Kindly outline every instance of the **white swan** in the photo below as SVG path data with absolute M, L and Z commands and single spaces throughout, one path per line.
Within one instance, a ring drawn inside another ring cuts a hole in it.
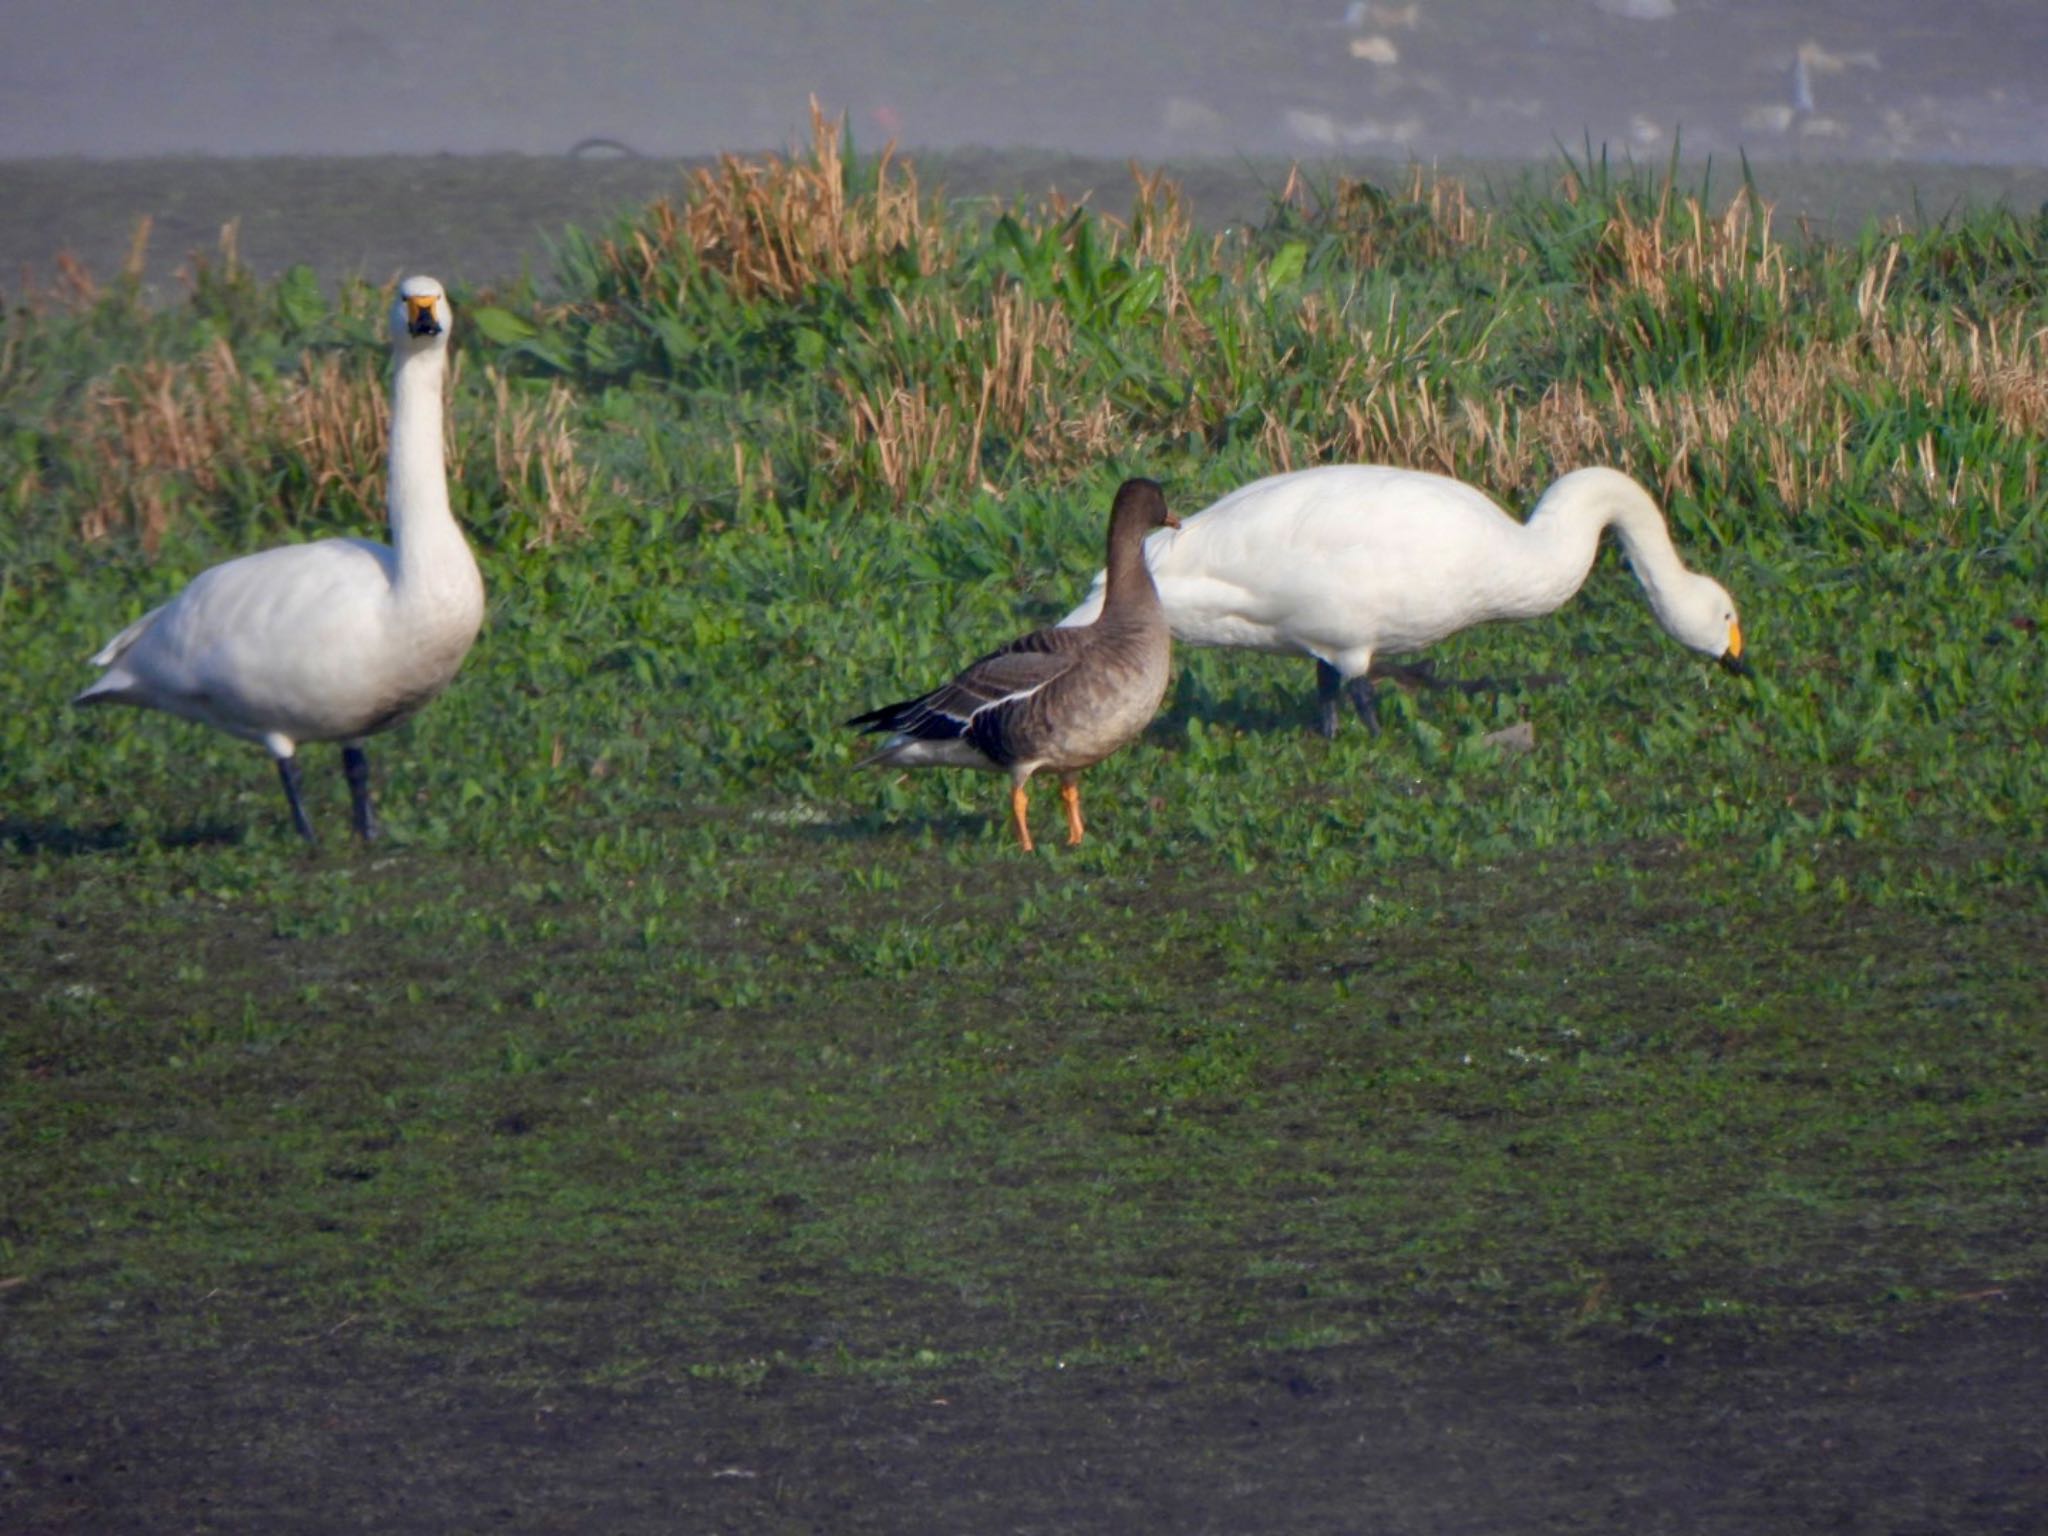
M 356 833 L 369 840 L 378 834 L 362 740 L 412 715 L 451 682 L 476 637 L 485 608 L 481 574 L 448 502 L 443 449 L 443 396 L 451 312 L 441 285 L 428 277 L 403 281 L 390 317 L 394 361 L 389 459 L 390 546 L 365 539 L 332 539 L 266 550 L 206 570 L 169 602 L 132 623 L 91 659 L 107 672 L 73 701 L 80 704 L 124 703 L 163 710 L 262 744 L 275 757 L 297 830 L 310 842 L 315 838 L 301 799 L 297 746 L 308 741 L 340 741 Z
M 1347 695 L 1369 727 L 1378 723 L 1367 670 L 1376 654 L 1416 651 L 1478 622 L 1536 617 L 1556 610 L 1578 590 L 1590 570 L 1603 529 L 1614 527 L 1660 624 L 1675 638 L 1737 672 L 1747 672 L 1734 602 L 1718 582 L 1686 568 L 1673 548 L 1663 516 L 1646 489 L 1615 469 L 1574 470 L 1551 485 L 1525 523 L 1518 523 L 1481 492 L 1449 477 L 1397 468 L 1353 465 L 1311 468 L 1254 481 L 1147 541 L 1146 554 L 1175 638 L 1187 644 L 1306 654 L 1318 662 L 1320 729 L 1334 736 L 1341 698 Z M 1063 625 L 1090 622 L 1100 606 L 1101 575 Z

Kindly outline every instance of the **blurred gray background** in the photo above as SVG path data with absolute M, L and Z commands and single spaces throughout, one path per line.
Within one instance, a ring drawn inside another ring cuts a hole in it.
M 1585 137 L 1651 149 L 1682 129 L 1689 150 L 2031 164 L 2048 152 L 2048 2 L 2029 0 L 1216 0 L 1035 0 L 756 0 L 662 4 L 631 0 L 355 0 L 7 0 L 0 72 L 0 157 L 559 152 L 596 135 L 660 156 L 782 145 L 800 124 L 809 93 L 852 115 L 857 133 L 922 146 L 1022 146 L 1143 156 L 1396 149 L 1417 154 L 1540 155 Z
M 241 214 L 256 262 L 274 261 L 267 220 L 304 219 L 307 199 L 369 219 L 420 182 L 394 169 L 358 193 L 327 156 L 534 156 L 528 175 L 489 177 L 504 210 L 470 208 L 464 223 L 491 232 L 465 259 L 505 268 L 532 257 L 531 231 L 618 206 L 674 179 L 648 161 L 797 143 L 811 95 L 847 119 L 860 145 L 944 151 L 949 189 L 1042 191 L 1060 155 L 1093 157 L 1095 172 L 1066 168 L 1062 191 L 1122 176 L 1121 159 L 1239 168 L 1236 183 L 1197 191 L 1197 213 L 1210 222 L 1242 214 L 1272 178 L 1252 162 L 1545 161 L 1589 144 L 1660 166 L 1678 143 L 1687 162 L 1766 165 L 1798 207 L 1834 221 L 1964 194 L 2038 206 L 2048 153 L 2048 0 L 1103 0 L 843 0 L 675 3 L 415 0 L 151 0 L 0 0 L 1 280 L 66 243 L 103 262 L 145 211 L 173 243 Z M 163 157 L 323 157 L 260 185 Z M 344 221 L 319 231 L 328 267 L 387 260 L 377 230 L 352 243 Z

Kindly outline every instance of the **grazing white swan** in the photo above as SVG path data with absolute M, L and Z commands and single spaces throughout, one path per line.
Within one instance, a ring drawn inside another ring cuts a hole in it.
M 1672 545 L 1663 516 L 1646 489 L 1619 471 L 1596 467 L 1573 471 L 1552 484 L 1525 523 L 1518 523 L 1481 492 L 1446 476 L 1382 466 L 1323 466 L 1249 483 L 1146 542 L 1146 555 L 1174 636 L 1186 644 L 1305 654 L 1318 662 L 1320 729 L 1334 736 L 1342 697 L 1348 696 L 1369 727 L 1377 724 L 1368 668 L 1376 654 L 1416 651 L 1479 622 L 1548 615 L 1576 593 L 1590 570 L 1602 531 L 1613 526 L 1661 626 L 1680 642 L 1745 673 L 1735 605 L 1722 585 L 1685 567 Z M 1100 607 L 1102 577 L 1092 591 L 1062 624 L 1089 623 Z
M 408 718 L 451 682 L 476 637 L 485 608 L 481 575 L 448 501 L 443 448 L 443 401 L 451 312 L 441 285 L 428 277 L 403 281 L 389 318 L 394 362 L 389 460 L 390 545 L 352 537 L 274 548 L 207 569 L 169 602 L 134 622 L 91 659 L 107 672 L 73 702 L 124 703 L 163 710 L 262 744 L 275 758 L 298 832 L 315 840 L 301 797 L 296 747 L 307 741 L 340 741 L 356 832 L 367 840 L 378 835 L 362 739 Z

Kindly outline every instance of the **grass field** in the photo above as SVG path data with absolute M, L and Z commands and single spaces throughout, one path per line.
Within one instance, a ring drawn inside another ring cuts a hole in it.
M 99 642 L 210 562 L 282 539 L 373 529 L 381 518 L 382 295 L 214 265 L 169 309 L 81 279 L 11 308 L 0 331 L 0 1158 L 0 1525 L 26 1530 L 311 1529 L 342 1507 L 381 1529 L 1652 1530 L 2031 1529 L 2048 1509 L 2048 1466 L 2032 1428 L 2044 1344 L 2043 943 L 2048 940 L 2048 705 L 2042 665 L 2048 224 L 1997 212 L 1826 242 L 1783 239 L 1762 206 L 1587 162 L 1560 165 L 1560 188 L 1478 209 L 1448 181 L 1298 187 L 1240 235 L 1190 228 L 1168 183 L 1141 186 L 1130 222 L 1022 202 L 998 218 L 935 205 L 901 166 L 843 161 L 828 130 L 806 160 L 729 163 L 620 226 L 569 238 L 548 283 L 456 292 L 455 494 L 492 592 L 487 631 L 451 693 L 371 751 L 391 836 L 350 847 L 331 752 L 306 753 L 320 853 L 300 849 L 261 754 L 161 716 L 66 709 Z M 1614 555 L 1554 619 L 1465 634 L 1431 657 L 1456 689 L 1384 689 L 1382 735 L 1311 736 L 1308 663 L 1189 650 L 1147 739 L 1090 774 L 1088 844 L 1016 853 L 993 779 L 860 776 L 845 715 L 928 685 L 992 643 L 1065 612 L 1097 565 L 1107 497 L 1125 474 L 1154 475 L 1184 513 L 1254 475 L 1334 458 L 1454 472 L 1520 509 L 1566 467 L 1617 463 L 1659 490 L 1682 551 L 1736 593 L 1758 678 L 1744 686 L 1664 640 Z M 1535 750 L 1503 755 L 1481 738 L 1526 720 Z

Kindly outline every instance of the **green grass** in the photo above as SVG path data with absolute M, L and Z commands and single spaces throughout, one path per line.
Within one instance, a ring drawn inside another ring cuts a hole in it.
M 182 306 L 10 310 L 0 328 L 0 951 L 0 1264 L 10 1357 L 58 1378 L 78 1341 L 185 1352 L 348 1329 L 506 1381 L 862 1379 L 1142 1360 L 1212 1365 L 1379 1339 L 1883 1333 L 1991 1288 L 2038 1288 L 2048 760 L 2040 639 L 2048 531 L 2037 469 L 2043 226 L 1999 213 L 1836 244 L 1714 239 L 1665 188 L 1582 164 L 1576 201 L 1523 194 L 1477 234 L 1450 229 L 1423 189 L 1312 198 L 1238 239 L 1171 233 L 1149 256 L 1091 215 L 932 216 L 926 235 L 775 299 L 687 247 L 635 277 L 593 235 L 570 238 L 551 286 L 458 295 L 458 438 L 490 431 L 489 363 L 526 399 L 571 390 L 587 533 L 544 543 L 540 487 L 473 452 L 456 489 L 492 593 L 488 628 L 454 689 L 372 753 L 391 840 L 348 848 L 331 753 L 306 754 L 321 855 L 299 850 L 260 755 L 162 716 L 66 709 L 102 639 L 208 563 L 279 539 L 366 528 L 365 496 L 248 417 L 210 497 L 170 473 L 162 543 L 78 537 L 111 463 L 81 422 L 115 367 L 229 348 L 251 376 L 289 378 L 309 348 L 371 370 L 377 295 L 214 272 Z M 1613 557 L 1560 615 L 1460 636 L 1433 655 L 1440 672 L 1498 686 L 1385 695 L 1383 735 L 1308 736 L 1309 664 L 1191 651 L 1148 738 L 1088 775 L 1089 843 L 1018 856 L 988 778 L 859 776 L 845 718 L 1066 610 L 1096 565 L 1109 492 L 1126 473 L 1154 475 L 1184 512 L 1259 472 L 1344 451 L 1450 469 L 1523 506 L 1555 472 L 1597 456 L 1663 484 L 1681 548 L 1736 592 L 1759 679 L 1745 688 L 1666 642 Z M 994 305 L 1020 293 L 1071 337 L 1034 357 L 1049 392 L 968 451 Z M 892 484 L 855 408 L 920 382 L 950 423 Z M 1630 229 L 1718 253 L 1651 290 L 1627 274 Z M 1835 358 L 1810 391 L 1770 394 L 1763 365 Z M 1535 752 L 1503 757 L 1480 738 L 1529 719 Z

